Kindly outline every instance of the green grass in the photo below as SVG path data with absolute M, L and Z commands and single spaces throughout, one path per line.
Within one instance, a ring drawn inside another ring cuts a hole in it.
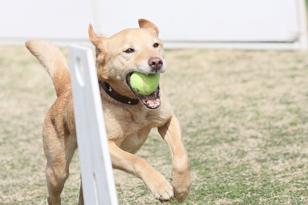
M 167 51 L 168 71 L 162 77 L 163 89 L 168 96 L 182 125 L 183 137 L 189 155 L 193 179 L 191 194 L 183 204 L 260 204 L 264 205 L 287 204 L 308 204 L 308 54 L 303 52 L 269 51 L 195 50 Z M 48 108 L 55 98 L 51 81 L 43 69 L 23 47 L 0 47 L 0 116 L 0 179 L 0 204 L 44 204 L 47 193 L 44 173 L 45 161 L 43 153 L 41 135 L 41 123 Z M 119 171 L 114 171 L 120 204 L 159 204 L 139 179 Z M 167 146 L 154 131 L 138 154 L 145 158 L 166 176 L 170 179 L 171 161 Z M 76 204 L 79 186 L 78 156 L 76 154 L 71 167 L 71 172 L 63 194 L 63 204 Z M 177 204 L 175 201 L 165 204 Z

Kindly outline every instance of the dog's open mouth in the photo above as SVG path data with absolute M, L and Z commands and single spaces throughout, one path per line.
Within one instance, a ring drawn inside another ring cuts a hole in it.
M 135 94 L 138 98 L 146 107 L 151 109 L 155 109 L 159 107 L 161 102 L 160 101 L 160 91 L 159 86 L 153 93 L 147 96 L 144 96 L 137 94 L 134 92 Z
M 141 95 L 135 92 L 132 88 L 130 84 L 130 75 L 133 73 L 131 73 L 127 75 L 126 80 L 129 87 L 135 95 L 147 108 L 151 109 L 155 109 L 159 107 L 161 103 L 160 98 L 160 89 L 158 85 L 157 89 L 154 92 L 149 95 Z

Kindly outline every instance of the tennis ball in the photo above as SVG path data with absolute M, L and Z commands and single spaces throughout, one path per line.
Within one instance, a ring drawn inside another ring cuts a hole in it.
M 157 88 L 159 84 L 159 80 L 160 76 L 159 74 L 145 74 L 137 72 L 135 72 L 131 74 L 130 79 L 130 85 L 133 90 L 137 93 L 141 95 L 146 96 L 152 94 Z

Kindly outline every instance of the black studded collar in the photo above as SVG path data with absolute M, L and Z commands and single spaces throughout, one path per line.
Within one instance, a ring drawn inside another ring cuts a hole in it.
M 124 96 L 120 94 L 111 87 L 106 81 L 101 81 L 100 79 L 99 83 L 100 87 L 112 98 L 115 100 L 128 105 L 135 105 L 139 103 L 139 100 L 137 99 L 130 98 L 126 96 Z

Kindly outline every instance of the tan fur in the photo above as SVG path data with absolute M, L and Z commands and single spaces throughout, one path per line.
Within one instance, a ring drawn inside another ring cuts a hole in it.
M 157 199 L 165 201 L 175 198 L 180 201 L 184 200 L 188 194 L 191 182 L 187 155 L 182 142 L 180 128 L 178 123 L 165 96 L 161 92 L 161 107 L 152 110 L 148 109 L 141 103 L 132 106 L 120 103 L 109 97 L 105 92 L 101 90 L 101 95 L 104 106 L 104 113 L 111 159 L 113 167 L 132 174 L 142 179 Z M 60 195 L 69 173 L 69 165 L 77 145 L 70 82 L 67 70 L 67 66 L 63 56 L 57 48 L 47 42 L 39 41 L 30 41 L 26 43 L 27 47 L 39 60 L 46 68 L 53 80 L 58 97 L 47 113 L 44 124 L 43 133 L 44 151 L 47 159 L 46 174 L 49 195 L 48 200 L 49 205 L 61 205 Z M 112 87 L 123 95 L 135 97 L 133 93 L 125 83 L 125 77 L 132 68 L 147 70 L 146 64 L 149 57 L 159 57 L 163 59 L 163 48 L 162 43 L 158 38 L 158 28 L 149 21 L 143 19 L 139 21 L 140 29 L 126 29 L 108 38 L 99 36 L 94 31 L 91 25 L 89 29 L 89 38 L 96 48 L 97 73 L 99 79 L 107 81 Z M 134 154 L 143 144 L 152 128 L 158 128 L 159 133 L 168 145 L 172 156 L 172 185 L 144 159 Z M 134 47 L 137 51 L 130 56 L 122 51 L 129 47 Z M 153 48 L 153 42 L 159 42 L 160 48 Z M 80 193 L 79 204 L 83 204 L 83 197 Z
M 29 50 L 39 61 L 46 69 L 53 81 L 58 98 L 67 88 L 67 86 L 70 86 L 69 73 L 68 68 L 65 57 L 63 55 L 57 47 L 56 47 L 52 44 L 51 43 L 39 40 L 35 40 L 37 41 L 28 41 L 26 42 L 26 46 Z

